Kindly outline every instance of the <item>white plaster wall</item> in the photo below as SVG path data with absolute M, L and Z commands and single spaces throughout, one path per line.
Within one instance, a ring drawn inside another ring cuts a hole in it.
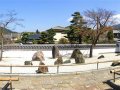
M 57 33 L 56 34 L 54 37 L 56 40 L 55 41 L 56 43 L 60 40 L 58 39 L 65 38 L 64 36 L 67 36 L 67 34 Z

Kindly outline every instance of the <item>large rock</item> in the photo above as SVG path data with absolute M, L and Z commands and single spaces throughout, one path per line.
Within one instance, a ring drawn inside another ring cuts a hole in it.
M 64 64 L 71 63 L 71 60 L 67 60 L 63 62 Z
M 115 61 L 110 65 L 113 66 L 120 66 L 120 62 L 119 61 Z
M 42 51 L 38 51 L 35 53 L 34 54 L 32 58 L 33 61 L 41 61 L 45 60 L 44 57 L 44 55 Z
M 60 55 L 59 50 L 57 46 L 53 46 L 52 49 L 52 58 L 58 58 Z
M 82 54 L 80 50 L 79 49 L 75 49 L 72 54 L 71 57 L 72 58 L 76 58 L 76 54 Z
M 105 55 L 102 55 L 97 58 L 99 59 L 106 58 L 103 56 Z
M 25 60 L 24 65 L 33 65 L 31 61 L 26 61 Z
M 75 58 L 75 62 L 76 64 L 81 63 L 85 63 L 85 61 L 82 54 L 77 54 Z
M 57 57 L 59 58 L 54 62 L 54 65 L 63 64 L 63 61 L 62 56 Z
M 79 49 L 75 49 L 72 54 L 71 57 L 72 58 L 76 59 L 75 60 L 76 65 L 78 63 L 84 63 L 85 61 L 83 55 L 80 51 Z
M 48 67 L 46 66 L 39 66 L 37 71 L 36 69 L 36 73 L 44 73 L 48 72 Z M 45 65 L 41 60 L 39 65 Z

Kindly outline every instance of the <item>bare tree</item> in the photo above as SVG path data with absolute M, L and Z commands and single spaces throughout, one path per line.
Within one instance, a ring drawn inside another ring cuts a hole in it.
M 112 18 L 114 14 L 113 11 L 108 10 L 104 9 L 98 9 L 96 10 L 88 10 L 84 12 L 84 14 L 86 18 L 87 22 L 90 26 L 91 28 L 92 26 L 92 31 L 89 32 L 92 40 L 92 44 L 90 48 L 90 53 L 89 57 L 92 57 L 93 49 L 93 48 L 97 43 L 99 39 L 100 35 L 101 35 L 108 30 L 109 30 L 113 29 L 109 27 L 114 23 L 114 20 Z
M 0 33 L 1 43 L 1 47 L 0 58 L 0 62 L 2 60 L 3 50 L 3 46 L 4 34 L 4 30 L 8 28 L 8 26 L 12 26 L 15 25 L 13 26 L 20 25 L 22 26 L 22 24 L 19 24 L 18 21 L 22 21 L 22 19 L 17 19 L 16 15 L 18 14 L 14 11 L 9 11 L 8 13 L 4 14 L 0 14 Z

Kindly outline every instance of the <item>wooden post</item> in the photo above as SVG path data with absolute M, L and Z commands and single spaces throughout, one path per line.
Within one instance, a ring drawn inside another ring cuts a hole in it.
M 9 81 L 2 89 L 3 90 L 8 90 L 8 86 L 10 85 Z
M 97 71 L 99 67 L 99 62 L 97 62 Z
M 91 58 L 93 55 L 92 56 L 93 52 L 93 45 L 91 45 L 90 48 L 90 52 L 89 57 Z
M 115 81 L 115 70 L 113 75 L 114 79 L 114 83 Z
M 0 81 L 8 81 L 8 83 L 1 89 L 4 90 L 8 90 L 8 86 L 10 86 L 10 90 L 12 90 L 12 81 L 18 81 L 20 79 L 17 77 L 0 77 Z
M 9 84 L 10 82 L 10 90 L 12 90 L 12 81 L 10 80 Z
M 12 65 L 10 65 L 10 74 L 12 74 Z
M 59 63 L 57 66 L 57 75 L 59 72 Z

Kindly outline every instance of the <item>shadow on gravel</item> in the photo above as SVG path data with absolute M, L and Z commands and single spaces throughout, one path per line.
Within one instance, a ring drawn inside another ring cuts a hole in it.
M 104 89 L 107 90 L 120 90 L 120 86 L 115 84 L 109 80 L 105 81 L 107 82 L 102 82 L 110 86 L 112 88 L 110 89 Z

